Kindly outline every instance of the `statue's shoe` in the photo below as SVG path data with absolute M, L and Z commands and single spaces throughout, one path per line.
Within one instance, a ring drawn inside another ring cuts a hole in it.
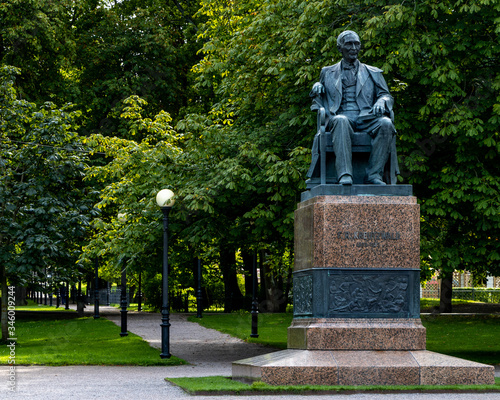
M 344 185 L 352 185 L 353 183 L 352 177 L 349 175 L 344 175 L 340 178 L 339 183 L 339 184 Z
M 387 184 L 380 179 L 376 178 L 366 182 L 367 184 L 380 185 L 385 185 Z

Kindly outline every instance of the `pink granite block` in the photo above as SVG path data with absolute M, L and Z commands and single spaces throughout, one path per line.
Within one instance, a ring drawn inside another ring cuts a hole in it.
M 426 342 L 425 329 L 421 323 L 420 319 L 366 319 L 294 319 L 288 330 L 288 347 L 312 350 L 425 350 Z
M 290 357 L 278 359 L 274 362 L 262 367 L 262 380 L 268 384 L 277 385 L 338 385 L 338 377 L 337 366 L 331 352 L 325 351 L 318 351 L 314 352 L 306 351 L 300 351 L 290 355 Z
M 338 385 L 338 375 L 336 367 L 316 367 L 311 366 L 307 367 L 281 367 L 277 368 L 271 367 L 264 367 L 262 371 L 262 381 L 271 385 L 327 385 L 329 386 Z
M 378 274 L 400 274 L 401 269 L 413 282 L 409 287 L 418 286 L 418 278 L 412 277 L 419 268 L 419 207 L 414 196 L 319 196 L 300 203 L 295 214 L 295 267 L 299 290 L 295 300 L 299 301 L 300 309 L 288 330 L 288 350 L 233 362 L 233 379 L 258 380 L 274 385 L 345 385 L 494 384 L 494 367 L 431 352 L 425 350 L 425 329 L 421 324 L 415 304 L 418 288 L 401 297 L 410 302 L 405 314 L 391 315 L 377 315 L 381 308 L 360 307 L 362 297 L 354 299 L 356 307 L 349 309 L 350 318 L 336 315 L 339 311 L 335 306 L 344 299 L 334 285 L 334 302 L 328 296 L 332 288 L 321 284 L 327 281 L 331 283 L 340 269 L 348 269 L 351 276 L 363 269 L 365 275 L 352 286 L 344 285 L 344 292 L 373 290 L 372 278 Z M 388 290 L 393 297 L 398 284 Z M 363 313 L 366 308 L 369 315 L 357 315 L 353 310 Z M 321 275 L 328 269 L 330 275 Z M 380 301 L 388 301 L 386 296 Z M 333 318 L 323 318 L 326 314 Z M 405 315 L 413 318 L 400 318 Z
M 487 365 L 445 355 L 429 351 L 412 351 L 413 356 L 420 366 L 421 372 L 420 384 L 425 385 L 448 385 L 462 384 L 466 385 L 471 384 L 494 384 L 494 367 Z
M 249 381 L 262 380 L 262 368 L 266 365 L 275 363 L 282 359 L 293 359 L 293 357 L 301 352 L 297 350 L 285 350 L 281 351 L 262 355 L 236 361 L 232 363 L 232 376 L 234 380 Z
M 419 383 L 419 370 L 418 365 L 409 352 L 405 351 L 332 351 L 333 355 L 337 363 L 339 370 L 339 385 L 410 385 Z
M 319 196 L 299 204 L 295 214 L 295 271 L 311 268 L 401 268 L 418 269 L 420 261 L 419 256 L 419 238 L 420 232 L 419 207 L 415 197 L 383 196 Z
M 407 385 L 430 384 L 435 385 L 458 384 L 494 384 L 494 367 L 423 350 L 419 351 L 337 351 L 303 350 L 285 350 L 269 354 L 265 357 L 260 356 L 238 361 L 233 363 L 233 379 L 250 381 L 261 380 L 266 383 L 274 385 L 304 385 L 308 384 L 321 385 Z

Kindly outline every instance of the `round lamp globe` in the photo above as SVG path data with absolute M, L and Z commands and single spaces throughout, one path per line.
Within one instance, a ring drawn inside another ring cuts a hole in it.
M 172 198 L 174 197 L 174 192 L 173 192 L 169 189 L 164 189 L 160 191 L 159 191 L 156 197 L 156 201 L 159 207 L 172 207 L 176 201 Z

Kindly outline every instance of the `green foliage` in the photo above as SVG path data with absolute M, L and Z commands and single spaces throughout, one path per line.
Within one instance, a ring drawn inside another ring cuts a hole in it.
M 76 90 L 74 83 L 67 75 L 71 73 L 75 50 L 75 39 L 72 24 L 75 17 L 79 14 L 82 1 L 78 0 L 63 0 L 55 1 L 35 0 L 29 1 L 14 0 L 0 3 L 0 19 L 2 23 L 2 29 L 0 35 L 0 63 L 14 66 L 22 70 L 17 83 L 20 95 L 30 101 L 40 103 L 50 100 L 62 103 L 66 101 L 74 101 Z
M 131 1 L 119 2 L 103 7 L 102 2 L 88 2 L 85 10 L 74 23 L 74 28 L 77 33 L 77 57 L 73 66 L 78 72 L 78 87 L 81 93 L 79 103 L 87 112 L 83 128 L 85 132 L 113 135 L 130 139 L 126 127 L 120 126 L 119 117 L 123 100 L 133 95 L 141 96 L 149 102 L 148 112 L 156 113 L 160 110 L 165 110 L 171 115 L 175 116 L 190 103 L 194 102 L 194 95 L 188 85 L 190 68 L 196 62 L 199 45 L 195 36 L 197 27 L 185 17 L 195 14 L 198 6 L 196 1 L 186 3 L 183 8 L 184 14 L 171 2 L 165 2 L 152 0 L 147 2 Z
M 6 268 L 6 273 L 11 283 L 23 285 L 37 275 L 41 280 L 49 273 L 59 280 L 66 280 L 79 275 L 75 265 L 91 214 L 92 193 L 82 183 L 87 156 L 76 132 L 75 120 L 80 115 L 68 106 L 59 109 L 53 103 L 46 103 L 40 107 L 23 100 L 17 100 L 13 77 L 20 72 L 13 67 L 2 67 L 0 71 L 0 245 L 2 249 L 0 261 Z
M 84 247 L 80 262 L 85 265 L 92 265 L 92 260 L 99 256 L 100 261 L 101 277 L 108 280 L 113 280 L 118 277 L 122 268 L 127 268 L 129 274 L 144 271 L 145 295 L 150 305 L 157 305 L 158 289 L 153 291 L 153 286 L 159 282 L 156 276 L 161 270 L 162 233 L 161 224 L 161 213 L 155 201 L 156 194 L 161 189 L 171 187 L 175 179 L 171 172 L 182 150 L 179 146 L 183 139 L 170 127 L 171 117 L 163 111 L 152 118 L 143 117 L 146 102 L 137 96 L 133 96 L 124 101 L 125 106 L 121 115 L 123 125 L 127 127 L 127 134 L 136 140 L 123 139 L 95 134 L 85 139 L 85 144 L 93 149 L 94 153 L 105 157 L 109 162 L 103 165 L 92 165 L 86 171 L 85 182 L 102 187 L 96 207 L 100 212 L 100 216 L 92 221 L 91 225 L 94 233 L 88 245 Z
M 18 101 L 11 78 L 2 79 L 2 172 L 1 204 L 3 261 L 19 260 L 15 271 L 26 277 L 33 269 L 41 274 L 41 265 L 65 265 L 73 261 L 88 233 L 91 240 L 80 259 L 83 266 L 100 256 L 102 277 L 112 280 L 124 265 L 132 273 L 147 271 L 149 277 L 157 277 L 161 267 L 161 217 L 153 200 L 158 189 L 173 188 L 178 200 L 171 215 L 172 275 L 175 285 L 193 285 L 193 257 L 202 257 L 214 287 L 224 281 L 226 298 L 238 294 L 236 252 L 262 252 L 266 294 L 280 292 L 287 296 L 287 282 L 293 259 L 293 213 L 304 185 L 316 119 L 310 109 L 308 94 L 322 67 L 340 60 L 335 37 L 346 28 L 359 31 L 363 45 L 361 61 L 383 68 L 396 102 L 396 122 L 402 181 L 412 184 L 421 206 L 422 279 L 439 269 L 444 276 L 455 269 L 472 271 L 477 276 L 499 273 L 500 173 L 497 158 L 500 147 L 499 3 L 488 0 L 426 0 L 414 3 L 394 1 L 302 0 L 232 2 L 224 0 L 164 3 L 156 0 L 109 2 L 94 0 L 66 0 L 61 2 L 15 1 L 0 5 L 3 27 L 0 37 L 0 60 L 23 68 L 16 92 L 42 105 Z M 78 183 L 86 162 L 76 131 L 88 137 L 85 144 L 95 151 L 84 184 Z M 94 189 L 100 192 L 91 233 L 84 230 Z M 44 103 L 46 99 L 73 100 L 82 114 Z M 17 208 L 25 198 L 33 202 L 22 210 Z M 34 260 L 33 253 L 40 252 L 43 263 Z M 62 238 L 77 239 L 62 246 Z M 29 182 L 19 177 L 34 176 Z
M 485 272 L 498 273 L 500 213 L 500 191 L 499 166 L 496 160 L 500 147 L 498 128 L 500 93 L 498 65 L 500 50 L 498 43 L 500 24 L 497 17 L 500 5 L 487 1 L 427 1 L 414 4 L 389 4 L 383 8 L 383 12 L 366 19 L 364 35 L 366 49 L 365 55 L 372 59 L 378 58 L 378 65 L 384 69 L 394 86 L 399 82 L 405 82 L 404 90 L 395 93 L 398 106 L 397 124 L 403 173 L 408 182 L 413 184 L 420 201 L 423 219 L 422 230 L 422 250 L 431 268 L 447 274 L 454 269 L 466 269 L 480 275 Z
M 414 192 L 421 202 L 423 267 L 447 274 L 454 269 L 467 269 L 477 273 L 498 273 L 500 213 L 500 171 L 496 159 L 500 146 L 498 129 L 500 92 L 498 65 L 500 25 L 497 16 L 500 6 L 487 0 L 477 2 L 469 0 L 407 3 L 366 0 L 356 3 L 344 0 L 330 1 L 291 1 L 236 4 L 229 2 L 203 1 L 201 12 L 209 18 L 202 37 L 210 39 L 203 46 L 205 57 L 196 67 L 199 87 L 213 87 L 216 96 L 211 115 L 227 142 L 230 154 L 217 152 L 228 168 L 221 173 L 219 181 L 232 196 L 244 190 L 258 193 L 261 180 L 270 195 L 244 216 L 260 216 L 265 231 L 278 221 L 283 235 L 291 234 L 291 225 L 284 216 L 293 210 L 307 161 L 308 150 L 298 150 L 310 147 L 314 131 L 314 115 L 308 111 L 308 92 L 323 66 L 339 60 L 335 39 L 342 30 L 353 29 L 360 33 L 363 44 L 362 61 L 383 68 L 396 100 L 396 122 L 402 177 L 414 186 Z M 245 153 L 242 149 L 263 155 L 270 163 L 255 170 L 243 168 L 240 160 Z M 239 179 L 234 183 L 226 178 L 228 172 Z M 276 183 L 285 183 L 286 190 L 274 187 Z M 281 174 L 283 170 L 292 171 L 292 177 Z M 296 170 L 301 179 L 292 179 Z M 203 205 L 210 201 L 206 196 Z

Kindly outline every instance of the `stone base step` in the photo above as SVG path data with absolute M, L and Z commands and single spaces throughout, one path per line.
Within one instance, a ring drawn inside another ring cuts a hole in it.
M 409 351 L 358 351 L 294 350 L 290 349 L 233 362 L 232 367 L 232 376 L 234 380 L 249 381 L 260 381 L 273 385 L 434 385 L 475 384 L 494 384 L 494 367 L 425 350 Z

